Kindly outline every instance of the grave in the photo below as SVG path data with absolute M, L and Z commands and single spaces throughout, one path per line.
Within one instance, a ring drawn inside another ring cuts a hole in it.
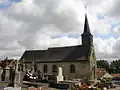
M 21 84 L 21 76 L 20 78 L 21 74 L 21 71 L 18 71 L 18 66 L 17 64 L 15 69 L 14 69 L 11 67 L 9 71 L 10 75 L 9 73 L 9 82 L 8 87 L 4 88 L 4 90 L 21 90 L 20 84 L 21 86 L 20 82 Z
M 0 83 L 2 81 L 1 76 L 3 71 L 0 67 Z
M 6 69 L 5 81 L 8 82 L 9 82 L 9 77 L 10 73 L 9 69 Z
M 58 67 L 58 71 L 57 82 L 58 83 L 64 80 L 62 79 L 64 78 L 62 72 L 62 67 Z

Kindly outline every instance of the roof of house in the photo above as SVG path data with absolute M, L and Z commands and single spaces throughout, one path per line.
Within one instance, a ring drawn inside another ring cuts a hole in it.
M 96 74 L 98 78 L 100 78 L 106 73 L 106 69 L 104 68 L 97 68 Z
M 107 72 L 98 72 L 96 73 L 97 77 L 97 78 L 101 78 L 103 76 L 105 76 L 103 75 Z
M 114 77 L 120 77 L 120 73 L 116 73 L 118 74 L 110 74 Z
M 81 57 L 85 56 L 86 58 L 89 54 L 90 50 L 90 48 L 85 48 L 81 45 L 77 45 L 77 46 L 60 47 L 49 48 L 46 50 L 29 50 L 25 51 L 21 58 L 19 59 L 22 60 L 24 59 L 26 63 L 27 61 L 30 62 L 32 61 L 30 60 L 34 60 L 47 61 L 69 61 L 76 60 Z
M 114 76 L 110 75 L 107 71 L 102 77 L 103 78 L 112 78 Z

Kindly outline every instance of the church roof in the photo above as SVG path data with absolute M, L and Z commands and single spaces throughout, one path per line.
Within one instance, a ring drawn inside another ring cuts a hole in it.
M 32 60 L 41 61 L 39 62 L 54 61 L 64 61 L 62 62 L 66 61 L 70 61 L 79 60 L 77 59 L 85 56 L 86 58 L 89 54 L 90 50 L 89 49 L 91 48 L 85 48 L 81 45 L 77 45 L 77 46 L 60 47 L 49 48 L 46 50 L 29 50 L 25 51 L 20 60 L 23 60 L 24 58 L 25 62 L 31 62 Z

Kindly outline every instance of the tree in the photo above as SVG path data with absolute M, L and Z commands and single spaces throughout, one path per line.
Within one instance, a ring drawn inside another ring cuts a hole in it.
M 120 73 L 120 60 L 115 60 L 111 62 L 110 67 L 113 71 L 113 73 Z
M 105 68 L 107 72 L 109 69 L 109 63 L 105 60 L 98 60 L 97 63 L 97 68 Z

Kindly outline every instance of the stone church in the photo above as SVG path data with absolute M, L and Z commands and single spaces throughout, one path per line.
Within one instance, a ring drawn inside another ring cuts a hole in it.
M 53 74 L 58 73 L 58 67 L 62 67 L 63 71 L 63 74 L 66 80 L 71 79 L 86 79 L 86 78 L 90 79 L 94 79 L 96 76 L 96 58 L 94 49 L 93 40 L 93 36 L 90 31 L 89 25 L 87 17 L 87 14 L 85 14 L 84 30 L 81 36 L 82 36 L 82 45 L 71 46 L 61 47 L 57 47 L 49 48 L 46 50 L 27 50 L 25 51 L 20 59 L 20 61 L 24 61 L 26 67 L 30 69 L 32 67 L 32 63 L 34 60 L 36 67 L 37 72 L 39 70 L 41 71 L 39 72 Z

